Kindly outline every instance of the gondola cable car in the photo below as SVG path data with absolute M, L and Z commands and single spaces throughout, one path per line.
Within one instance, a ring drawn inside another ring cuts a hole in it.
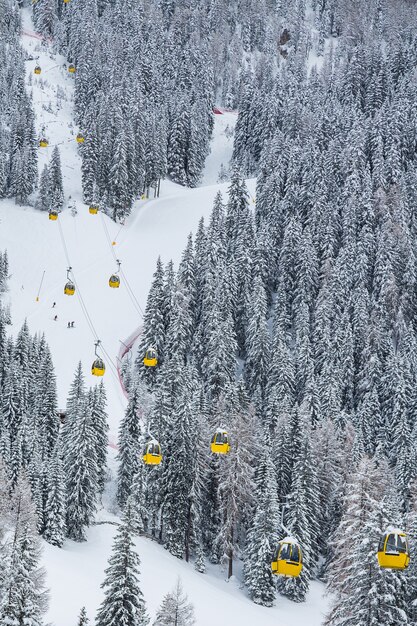
M 47 148 L 49 146 L 49 142 L 46 136 L 45 130 L 45 126 L 43 126 L 41 130 L 41 132 L 39 140 L 39 147 L 43 148 Z
M 152 438 L 146 443 L 143 456 L 143 460 L 146 465 L 158 465 L 161 463 L 162 459 L 161 447 L 159 443 L 156 439 Z
M 293 537 L 287 536 L 279 542 L 274 558 L 271 564 L 271 569 L 274 574 L 289 577 L 298 577 L 302 570 L 302 553 L 300 545 Z
M 230 450 L 230 446 L 229 439 L 227 431 L 222 428 L 218 428 L 214 434 L 211 441 L 211 452 L 215 454 L 228 454 Z
M 75 291 L 75 285 L 73 281 L 72 281 L 70 277 L 70 273 L 72 269 L 70 266 L 67 270 L 67 281 L 64 288 L 64 294 L 70 296 L 74 295 Z
M 117 264 L 118 264 L 118 268 L 116 272 L 110 276 L 109 281 L 109 286 L 112 288 L 119 288 L 120 286 L 120 278 L 118 275 L 119 271 L 120 273 L 120 268 L 121 262 L 118 260 L 116 260 Z
M 146 351 L 143 360 L 143 364 L 147 367 L 154 367 L 156 366 L 158 362 L 158 358 L 156 349 L 153 347 L 149 347 Z
M 398 529 L 388 528 L 384 534 L 381 537 L 379 542 L 377 555 L 379 566 L 384 569 L 392 569 L 403 570 L 408 567 L 410 560 L 410 555 L 407 537 L 406 533 Z
M 97 349 L 100 344 L 100 340 L 95 341 L 95 354 L 96 358 L 93 363 L 91 369 L 91 371 L 92 375 L 99 376 L 103 376 L 105 372 L 105 366 L 104 362 L 99 356 L 97 353 Z

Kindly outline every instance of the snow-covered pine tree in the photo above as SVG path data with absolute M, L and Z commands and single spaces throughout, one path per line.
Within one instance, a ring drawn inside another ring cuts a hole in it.
M 250 509 L 252 505 L 254 492 L 253 475 L 253 458 L 255 447 L 255 434 L 253 421 L 252 410 L 249 406 L 242 385 L 237 385 L 227 389 L 228 394 L 226 407 L 231 425 L 228 430 L 231 444 L 231 449 L 225 458 L 217 459 L 217 503 L 219 520 L 217 534 L 213 541 L 213 550 L 227 566 L 228 579 L 233 575 L 233 561 L 239 554 L 244 545 Z
M 108 418 L 106 410 L 106 394 L 103 381 L 100 385 L 93 388 L 88 395 L 89 403 L 91 414 L 92 426 L 94 433 L 94 440 L 95 454 L 97 466 L 97 484 L 100 492 L 103 492 L 105 484 L 107 467 L 107 457 L 108 435 L 109 426 L 108 425 Z
M 44 211 L 48 211 L 52 206 L 51 196 L 50 179 L 50 174 L 49 169 L 47 164 L 45 164 L 42 170 L 39 183 L 38 193 L 36 205 L 40 210 Z
M 410 563 L 406 573 L 407 579 L 407 611 L 410 622 L 410 626 L 414 626 L 417 622 L 417 605 L 416 601 L 417 595 L 417 543 L 416 539 L 417 535 L 417 484 L 414 480 L 411 487 L 410 509 L 407 515 L 406 520 L 409 544 L 410 544 Z
M 48 594 L 45 588 L 45 572 L 39 565 L 41 551 L 39 538 L 36 532 L 36 514 L 32 499 L 30 486 L 25 476 L 21 474 L 18 479 L 10 501 L 10 508 L 6 515 L 12 531 L 6 545 L 4 568 L 1 579 L 5 586 L 0 594 L 0 622 L 6 624 L 27 624 L 31 626 L 43 626 L 43 615 L 46 611 Z
M 44 511 L 44 516 L 45 522 L 43 535 L 44 539 L 53 545 L 60 547 L 63 545 L 66 533 L 66 483 L 62 465 L 60 441 L 58 438 L 49 464 L 46 483 L 47 483 L 47 498 Z
M 292 475 L 292 484 L 286 503 L 288 507 L 287 513 L 284 519 L 284 525 L 302 546 L 303 558 L 303 568 L 299 577 L 280 581 L 279 588 L 280 592 L 296 601 L 304 601 L 308 587 L 318 555 L 318 539 L 320 530 L 318 524 L 319 497 L 317 481 L 317 461 L 313 456 L 311 448 L 311 432 L 301 417 L 298 423 L 299 433 L 293 435 L 293 441 L 299 441 L 299 449 L 294 448 L 295 460 Z
M 85 527 L 89 526 L 96 508 L 98 493 L 98 472 L 95 442 L 95 432 L 90 409 L 84 393 L 84 383 L 80 365 L 70 391 L 67 406 L 68 407 L 62 444 L 63 464 L 66 483 L 66 525 L 68 537 L 78 541 L 85 541 Z
M 47 607 L 47 593 L 45 589 L 45 571 L 39 567 L 40 553 L 40 546 L 38 538 L 29 524 L 25 524 L 20 529 L 15 531 L 9 551 L 9 557 L 6 562 L 7 574 L 7 588 L 4 593 L 0 607 L 0 620 L 3 624 L 14 625 L 43 626 L 43 614 Z
M 334 558 L 329 567 L 328 586 L 335 595 L 331 609 L 326 620 L 326 626 L 353 626 L 366 621 L 370 624 L 388 623 L 398 626 L 407 624 L 406 609 L 406 592 L 402 572 L 384 571 L 380 569 L 376 560 L 378 541 L 388 524 L 387 516 L 389 509 L 385 498 L 390 487 L 387 480 L 387 462 L 376 464 L 375 460 L 364 457 L 359 464 L 357 471 L 352 475 L 347 488 L 341 521 L 333 539 Z
M 183 389 L 174 405 L 174 416 L 167 434 L 170 442 L 162 472 L 161 485 L 163 496 L 163 506 L 162 510 L 165 545 L 170 552 L 179 558 L 189 559 L 192 528 L 195 522 L 191 499 L 194 474 L 194 467 L 196 462 L 195 453 L 196 423 L 192 395 L 192 372 L 184 372 Z
M 37 365 L 39 369 L 36 377 L 34 394 L 35 398 L 34 405 L 34 413 L 35 425 L 39 442 L 41 458 L 45 460 L 49 459 L 56 444 L 60 427 L 60 423 L 57 411 L 57 399 L 56 378 L 51 353 L 49 347 L 45 344 L 41 355 L 38 356 Z
M 132 540 L 131 517 L 130 507 L 126 507 L 124 520 L 117 530 L 113 545 L 112 553 L 109 559 L 108 567 L 105 571 L 105 579 L 102 585 L 105 596 L 98 610 L 95 622 L 96 626 L 119 626 L 123 624 L 127 626 L 147 626 L 149 621 L 144 598 L 139 586 L 139 572 L 140 560 Z
M 63 185 L 60 154 L 58 146 L 55 146 L 53 150 L 49 166 L 49 190 L 51 201 L 51 207 L 56 210 L 62 209 L 64 201 Z
M 277 484 L 274 467 L 272 462 L 269 437 L 265 435 L 259 452 L 260 458 L 255 473 L 256 500 L 251 525 L 248 531 L 244 553 L 244 580 L 253 601 L 264 606 L 271 606 L 275 597 L 275 584 L 271 568 L 271 563 L 279 538 L 280 519 Z
M 165 334 L 165 325 L 164 314 L 165 310 L 164 291 L 164 270 L 161 259 L 159 257 L 148 296 L 147 304 L 143 322 L 143 327 L 137 357 L 135 363 L 142 377 L 148 381 L 152 381 L 155 376 L 154 368 L 146 368 L 143 364 L 143 359 L 147 350 L 151 347 L 157 349 L 158 358 L 158 362 L 162 364 L 164 356 Z
M 140 419 L 142 409 L 141 405 L 142 395 L 139 386 L 137 385 L 132 388 L 125 415 L 120 424 L 119 433 L 118 472 L 117 499 L 120 506 L 123 507 L 131 493 L 132 485 L 140 464 L 143 463 L 142 456 L 144 441 Z
M 62 434 L 61 432 L 63 450 L 65 449 L 67 437 L 70 435 L 73 428 L 73 424 L 79 412 L 80 408 L 85 402 L 86 393 L 85 382 L 81 362 L 79 362 L 70 389 L 67 400 L 65 415 L 65 420 L 62 427 Z
M 82 607 L 76 626 L 88 626 L 88 625 L 90 621 L 87 615 L 85 607 Z
M 167 159 L 168 173 L 173 181 L 183 185 L 188 185 L 188 169 L 187 160 L 190 137 L 190 113 L 185 100 L 178 103 L 174 114 L 168 144 Z
M 246 352 L 245 369 L 245 378 L 251 395 L 258 389 L 263 392 L 266 386 L 271 356 L 271 345 L 267 323 L 267 300 L 264 287 L 261 278 L 255 277 L 251 298 L 253 306 L 248 322 L 245 341 Z

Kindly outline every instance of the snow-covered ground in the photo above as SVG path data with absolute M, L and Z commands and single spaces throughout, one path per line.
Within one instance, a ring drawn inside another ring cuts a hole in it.
M 0 250 L 8 249 L 11 275 L 9 296 L 13 323 L 11 332 L 16 333 L 26 317 L 32 332 L 44 332 L 51 348 L 57 374 L 59 403 L 63 408 L 77 362 L 81 360 L 89 385 L 97 381 L 90 373 L 96 335 L 102 342 L 107 370 L 104 380 L 107 392 L 111 442 L 116 442 L 118 425 L 126 405 L 115 368 L 120 346 L 141 323 L 141 315 L 123 280 L 120 289 L 109 289 L 108 278 L 117 268 L 106 232 L 117 242 L 113 248 L 140 306 L 144 308 L 157 257 L 178 263 L 189 232 L 195 232 L 201 215 L 209 217 L 215 195 L 219 189 L 226 195 L 228 184 L 216 184 L 221 163 L 227 166 L 233 144 L 226 127 L 233 128 L 236 114 L 216 115 L 213 143 L 203 179 L 204 187 L 190 190 L 163 180 L 160 199 L 136 202 L 130 217 L 122 228 L 103 215 L 90 215 L 82 201 L 80 163 L 72 118 L 73 79 L 64 68 L 64 58 L 52 55 L 47 47 L 30 34 L 33 30 L 28 11 L 24 9 L 23 45 L 42 67 L 41 77 L 34 77 L 35 60 L 27 62 L 27 78 L 33 91 L 38 132 L 44 126 L 51 147 L 39 151 L 40 170 L 49 159 L 55 144 L 60 146 L 66 199 L 76 210 L 65 209 L 57 222 L 49 221 L 47 214 L 4 200 L 0 202 Z M 322 585 L 314 582 L 306 604 L 299 605 L 278 597 L 274 609 L 259 607 L 250 601 L 236 579 L 226 582 L 224 574 L 219 568 L 211 566 L 205 575 L 198 574 L 192 566 L 173 557 L 154 542 L 141 538 L 136 541 L 142 561 L 141 584 L 152 618 L 163 595 L 172 588 L 178 575 L 195 606 L 198 626 L 252 626 L 259 623 L 277 626 L 320 626 L 325 607 Z M 78 544 L 68 541 L 61 551 L 45 543 L 44 558 L 52 598 L 48 619 L 56 626 L 73 626 L 81 606 L 85 605 L 92 619 L 101 598 L 100 588 L 115 529 L 114 525 L 101 525 L 90 528 L 88 543 Z M 63 291 L 68 263 L 72 266 L 78 292 L 74 297 L 65 296 Z M 255 193 L 255 180 L 249 180 L 248 185 L 252 198 Z M 100 519 L 114 519 L 110 513 L 101 510 Z M 44 278 L 38 303 L 36 297 L 44 271 Z M 67 321 L 75 321 L 75 328 L 67 329 Z M 114 450 L 110 450 L 111 465 L 114 465 Z
M 204 173 L 202 179 L 202 185 L 210 185 L 219 182 L 219 174 L 222 165 L 227 172 L 233 148 L 233 133 L 237 118 L 237 113 L 233 112 L 224 112 L 220 114 L 220 109 L 216 109 L 219 111 L 215 116 L 215 124 L 213 137 L 211 145 L 211 151 L 206 160 Z
M 184 589 L 195 606 L 196 622 L 198 626 L 289 626 L 317 626 L 322 623 L 323 615 L 322 585 L 313 582 L 307 603 L 297 604 L 278 596 L 275 608 L 266 608 L 255 605 L 247 596 L 235 577 L 226 583 L 224 574 L 212 565 L 205 574 L 197 573 L 192 566 L 171 556 L 163 547 L 147 539 L 137 538 L 136 543 L 141 560 L 141 587 L 147 603 L 148 610 L 153 619 L 163 596 L 174 587 L 176 580 L 180 575 Z M 96 609 L 103 597 L 100 587 L 116 527 L 112 525 L 100 525 L 89 530 L 87 543 L 78 544 L 68 541 L 62 550 L 46 544 L 45 551 L 45 560 L 48 570 L 48 579 L 52 594 L 49 618 L 57 626 L 74 626 L 79 609 L 85 605 L 89 616 L 94 617 Z

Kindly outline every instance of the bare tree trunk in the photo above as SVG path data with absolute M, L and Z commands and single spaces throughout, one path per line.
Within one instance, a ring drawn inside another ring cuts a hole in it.
M 233 574 L 233 548 L 231 547 L 229 551 L 228 558 L 228 580 Z M 233 545 L 233 540 L 234 534 L 232 529 L 231 534 L 231 545 Z

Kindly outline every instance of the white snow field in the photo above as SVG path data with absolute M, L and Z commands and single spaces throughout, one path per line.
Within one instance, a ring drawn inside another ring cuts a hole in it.
M 27 62 L 27 80 L 33 92 L 38 133 L 44 125 L 51 147 L 39 150 L 39 172 L 49 159 L 54 145 L 60 145 L 67 208 L 61 213 L 57 222 L 49 221 L 46 213 L 5 200 L 0 201 L 0 250 L 8 249 L 11 276 L 7 298 L 11 303 L 12 331 L 16 335 L 26 317 L 31 332 L 44 332 L 51 349 L 57 375 L 59 406 L 64 408 L 67 394 L 77 363 L 81 360 L 88 385 L 98 381 L 90 373 L 96 335 L 102 341 L 107 369 L 104 379 L 107 393 L 111 443 L 115 448 L 118 426 L 126 405 L 115 367 L 121 344 L 141 325 L 141 317 L 123 279 L 120 289 L 109 289 L 108 278 L 117 268 L 106 233 L 118 243 L 113 247 L 138 302 L 143 310 L 158 254 L 165 263 L 172 258 L 177 265 L 189 232 L 195 232 L 201 216 L 209 217 L 215 195 L 219 189 L 226 195 L 228 184 L 215 184 L 221 162 L 226 166 L 231 155 L 232 139 L 225 134 L 226 126 L 233 127 L 236 120 L 234 112 L 216 117 L 213 145 L 203 180 L 206 186 L 191 190 L 163 180 L 160 199 L 136 202 L 131 215 L 122 228 L 103 215 L 90 215 L 87 206 L 82 202 L 80 161 L 75 140 L 76 129 L 72 121 L 72 103 L 73 79 L 66 71 L 63 58 L 52 54 L 50 48 L 39 40 L 34 33 L 28 9 L 23 9 L 24 28 L 21 40 L 25 48 L 35 59 Z M 326 607 L 322 584 L 313 582 L 306 604 L 296 604 L 278 596 L 274 608 L 259 607 L 250 601 L 239 580 L 239 564 L 235 564 L 238 576 L 226 583 L 224 571 L 209 564 L 207 574 L 197 574 L 193 566 L 177 559 L 151 540 L 139 537 L 136 542 L 141 560 L 141 585 L 152 620 L 163 596 L 173 587 L 178 576 L 195 607 L 197 626 L 254 626 L 260 622 L 265 626 L 320 626 Z M 62 550 L 44 543 L 44 561 L 51 598 L 47 620 L 56 626 L 74 626 L 81 607 L 85 605 L 92 621 L 102 597 L 101 585 L 116 526 L 108 523 L 90 528 L 87 542 L 78 544 L 68 540 Z M 63 289 L 69 262 L 73 268 L 78 294 L 72 297 L 64 296 Z M 117 518 L 103 508 L 97 519 L 117 522 Z M 37 61 L 43 70 L 41 76 L 36 78 L 32 72 Z M 109 462 L 114 469 L 115 450 L 109 448 Z M 253 198 L 255 192 L 255 180 L 249 180 L 248 187 Z M 111 509 L 111 485 L 105 498 L 107 507 Z M 44 278 L 38 303 L 36 297 L 44 271 Z M 75 328 L 66 328 L 69 321 L 75 321 Z M 68 207 L 68 203 L 76 208 L 76 215 Z M 84 313 L 80 293 L 88 314 Z

